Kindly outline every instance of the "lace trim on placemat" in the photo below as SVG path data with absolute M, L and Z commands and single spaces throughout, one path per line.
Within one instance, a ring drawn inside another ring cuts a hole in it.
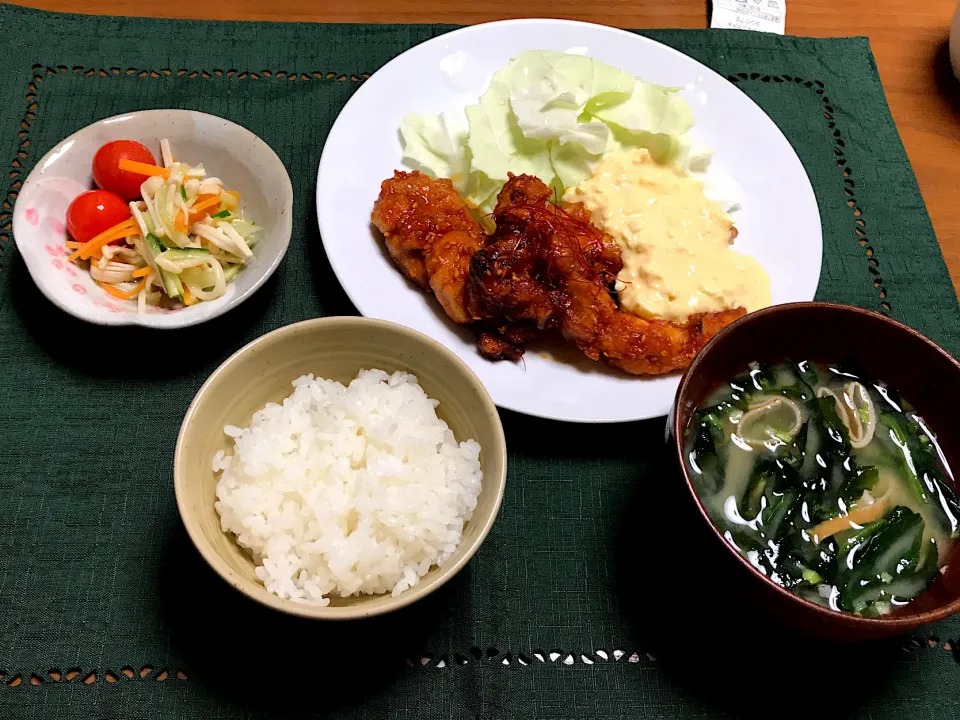
M 584 652 L 573 652 L 561 649 L 543 650 L 536 650 L 528 652 L 503 652 L 493 647 L 485 649 L 473 646 L 468 653 L 441 654 L 425 653 L 416 657 L 406 657 L 405 662 L 408 667 L 427 667 L 442 668 L 450 666 L 464 666 L 472 664 L 511 665 L 527 666 L 531 665 L 557 663 L 568 666 L 578 664 L 587 666 L 605 662 L 625 662 L 634 665 L 642 661 L 656 662 L 656 658 L 652 653 L 617 649 L 610 650 L 600 649 Z
M 300 73 L 268 70 L 254 71 L 231 69 L 196 70 L 163 68 L 159 70 L 149 70 L 134 68 L 123 70 L 119 67 L 103 68 L 90 68 L 83 66 L 70 67 L 66 65 L 46 66 L 36 63 L 32 68 L 33 76 L 28 85 L 26 96 L 26 109 L 19 125 L 17 153 L 10 164 L 8 193 L 0 205 L 0 272 L 3 268 L 2 257 L 4 246 L 12 236 L 12 217 L 13 207 L 24 180 L 23 171 L 30 144 L 29 132 L 38 108 L 38 92 L 43 81 L 47 76 L 70 72 L 87 76 L 135 76 L 141 78 L 186 77 L 191 79 L 221 77 L 256 80 L 263 79 L 293 81 L 331 80 L 341 82 L 359 83 L 370 77 L 370 72 L 358 75 L 326 71 L 317 71 Z
M 467 653 L 440 654 L 426 653 L 405 658 L 405 664 L 410 668 L 427 668 L 440 669 L 480 664 L 498 666 L 562 665 L 567 666 L 581 665 L 588 666 L 617 663 L 638 664 L 652 664 L 658 661 L 652 653 L 619 649 L 598 649 L 580 652 L 558 649 L 523 652 L 504 652 L 492 647 L 485 649 L 473 646 Z M 118 674 L 110 670 L 103 671 L 72 668 L 64 672 L 58 669 L 51 669 L 44 673 L 9 673 L 0 669 L 0 687 L 11 688 L 63 683 L 72 683 L 90 686 L 99 683 L 115 684 L 119 682 L 147 680 L 163 681 L 168 680 L 188 680 L 186 671 L 161 669 L 146 664 L 138 671 L 131 666 L 124 666 Z M 952 653 L 954 659 L 960 664 L 960 640 L 941 641 L 940 637 L 931 635 L 925 638 L 915 637 L 905 639 L 901 647 L 904 654 L 912 654 L 924 649 L 939 649 Z
M 834 118 L 834 108 L 825 92 L 825 84 L 819 80 L 810 80 L 790 75 L 767 75 L 759 73 L 738 73 L 726 76 L 728 80 L 735 84 L 740 84 L 744 81 L 758 81 L 766 83 L 790 83 L 814 90 L 822 105 L 822 116 L 834 139 L 833 152 L 836 158 L 837 167 L 842 173 L 846 203 L 852 214 L 854 233 L 866 257 L 870 274 L 874 276 L 873 285 L 878 292 L 880 312 L 885 315 L 890 315 L 891 305 L 887 298 L 887 292 L 880 274 L 880 262 L 867 236 L 866 221 L 856 198 L 855 188 L 856 184 L 845 154 L 845 142 Z
M 649 652 L 620 649 L 598 649 L 586 651 L 573 651 L 556 648 L 551 650 L 540 649 L 524 652 L 504 652 L 492 647 L 485 649 L 473 646 L 468 653 L 441 654 L 427 653 L 405 658 L 406 665 L 413 668 L 443 668 L 451 666 L 464 666 L 472 664 L 488 664 L 506 666 L 516 665 L 521 666 L 559 664 L 568 666 L 577 665 L 589 666 L 608 663 L 649 664 L 658 662 L 656 656 Z M 926 649 L 939 649 L 952 653 L 954 659 L 960 664 L 960 639 L 942 641 L 938 636 L 930 635 L 925 638 L 917 637 L 904 638 L 900 649 L 907 654 Z
M 63 671 L 57 668 L 52 668 L 43 673 L 9 673 L 0 669 L 0 685 L 12 688 L 27 686 L 37 686 L 47 683 L 70 683 L 92 685 L 99 681 L 113 684 L 127 680 L 152 680 L 160 682 L 170 679 L 188 680 L 187 674 L 181 670 L 172 671 L 163 668 L 159 669 L 146 664 L 139 671 L 131 666 L 125 666 L 118 673 L 108 670 L 100 673 L 96 670 L 85 670 L 75 667 Z
M 23 183 L 23 168 L 30 144 L 29 131 L 31 123 L 35 118 L 38 105 L 37 98 L 37 92 L 44 76 L 39 73 L 40 66 L 33 66 L 34 74 L 32 80 L 28 83 L 27 92 L 25 97 L 26 107 L 24 114 L 20 122 L 17 137 L 17 152 L 10 165 L 8 191 L 0 206 L 0 272 L 3 268 L 3 260 L 4 246 L 12 236 L 12 219 L 13 207 L 20 188 Z

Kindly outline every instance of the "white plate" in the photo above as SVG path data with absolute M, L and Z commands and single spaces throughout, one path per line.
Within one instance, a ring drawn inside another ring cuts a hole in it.
M 523 50 L 546 49 L 582 53 L 662 85 L 681 86 L 697 121 L 693 136 L 716 150 L 713 169 L 737 180 L 744 190 L 743 208 L 734 215 L 739 231 L 735 248 L 758 259 L 770 276 L 774 303 L 812 300 L 818 283 L 822 250 L 821 228 L 817 204 L 807 174 L 788 141 L 768 116 L 742 92 L 713 71 L 673 49 L 628 32 L 584 23 L 554 20 L 515 20 L 468 27 L 425 42 L 388 63 L 363 84 L 340 113 L 326 141 L 318 172 L 317 205 L 320 230 L 328 258 L 345 291 L 362 314 L 401 323 L 425 333 L 453 349 L 480 377 L 499 406 L 531 415 L 578 422 L 615 422 L 660 416 L 669 412 L 680 375 L 650 379 L 636 378 L 588 360 L 576 352 L 564 353 L 562 362 L 528 350 L 524 364 L 488 362 L 477 353 L 474 333 L 448 321 L 434 299 L 407 281 L 391 263 L 369 218 L 382 181 L 402 166 L 398 127 L 407 113 L 436 113 L 469 105 L 484 91 L 492 75 Z
M 134 112 L 101 120 L 64 139 L 41 159 L 29 175 L 19 195 L 13 215 L 13 234 L 19 251 L 36 285 L 49 300 L 65 311 L 81 319 L 100 325 L 136 325 L 165 329 L 192 326 L 218 316 L 237 306 L 261 287 L 279 265 L 289 245 L 292 223 L 292 185 L 282 162 L 267 144 L 247 129 L 219 117 L 188 110 L 151 110 Z M 128 139 L 144 143 L 159 159 L 159 142 L 166 136 L 174 152 L 192 163 L 204 162 L 206 168 L 223 179 L 226 186 L 240 192 L 244 214 L 263 228 L 252 257 L 221 298 L 178 309 L 153 308 L 139 315 L 136 301 L 114 299 L 94 282 L 88 271 L 67 261 L 65 220 L 67 208 L 77 195 L 94 187 L 91 162 L 98 148 L 111 140 Z

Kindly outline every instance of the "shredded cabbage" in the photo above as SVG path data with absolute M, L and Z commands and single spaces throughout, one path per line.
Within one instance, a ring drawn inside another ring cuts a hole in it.
M 434 176 L 450 178 L 462 196 L 482 213 L 489 212 L 509 173 L 534 175 L 559 192 L 588 178 L 603 153 L 635 147 L 647 147 L 658 161 L 683 163 L 692 158 L 687 134 L 695 122 L 691 110 L 676 89 L 653 84 L 589 57 L 552 51 L 526 51 L 494 74 L 488 88 L 475 104 L 465 108 L 466 125 L 454 114 L 405 116 L 399 130 L 406 164 Z

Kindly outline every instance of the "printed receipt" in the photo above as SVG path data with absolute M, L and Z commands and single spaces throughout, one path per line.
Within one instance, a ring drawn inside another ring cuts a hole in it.
M 710 27 L 715 28 L 748 30 L 784 34 L 785 24 L 786 0 L 713 0 L 713 11 Z

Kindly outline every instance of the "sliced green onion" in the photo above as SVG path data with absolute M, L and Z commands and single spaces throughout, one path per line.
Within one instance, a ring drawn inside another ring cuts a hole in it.
M 227 210 L 221 210 L 221 211 L 211 216 L 213 218 L 225 218 L 230 216 L 232 214 Z
M 187 194 L 184 186 L 180 184 L 180 194 L 183 200 L 186 201 L 188 200 Z

